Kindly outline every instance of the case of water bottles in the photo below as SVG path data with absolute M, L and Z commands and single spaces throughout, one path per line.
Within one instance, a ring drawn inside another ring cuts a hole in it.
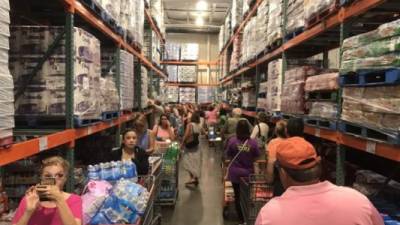
M 109 181 L 111 182 L 120 180 L 122 178 L 131 180 L 135 182 L 137 181 L 137 177 L 136 165 L 130 160 L 126 160 L 128 161 L 113 161 L 105 163 L 95 164 L 97 165 L 89 165 L 88 168 L 88 179 L 91 180 L 102 180 Z

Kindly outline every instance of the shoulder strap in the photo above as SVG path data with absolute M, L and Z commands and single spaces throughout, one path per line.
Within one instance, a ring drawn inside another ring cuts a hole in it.
M 261 132 L 260 123 L 257 124 L 258 130 L 258 137 L 261 137 Z
M 227 168 L 227 174 L 229 172 L 230 168 L 235 160 L 236 160 L 242 151 L 239 149 L 238 153 L 236 154 L 229 164 Z M 248 139 L 246 139 L 246 140 L 243 144 L 243 145 L 247 145 Z

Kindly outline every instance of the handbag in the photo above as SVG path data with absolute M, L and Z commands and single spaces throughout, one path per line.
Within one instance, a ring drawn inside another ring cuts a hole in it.
M 225 176 L 224 175 L 224 180 L 227 180 L 228 178 L 229 171 L 234 161 L 237 159 L 241 152 L 243 152 L 244 148 L 243 147 L 240 147 L 238 152 L 230 162 L 228 165 Z M 248 139 L 243 143 L 243 145 L 241 146 L 243 146 L 247 145 Z
M 188 149 L 192 149 L 198 146 L 199 144 L 199 133 L 194 133 L 194 127 L 192 123 L 192 131 L 191 135 L 189 139 L 185 144 L 185 147 Z

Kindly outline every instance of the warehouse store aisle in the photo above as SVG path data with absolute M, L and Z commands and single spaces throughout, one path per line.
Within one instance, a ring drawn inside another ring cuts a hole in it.
M 162 225 L 230 225 L 237 224 L 237 222 L 224 222 L 222 215 L 222 203 L 223 189 L 221 180 L 222 176 L 222 173 L 220 165 L 221 157 L 221 152 L 216 153 L 213 147 L 210 149 L 206 140 L 202 139 L 200 145 L 202 152 L 202 176 L 200 182 L 199 187 L 191 190 L 185 187 L 185 184 L 188 180 L 188 174 L 180 163 L 179 190 L 179 195 L 177 203 L 175 207 L 164 207 L 162 211 Z

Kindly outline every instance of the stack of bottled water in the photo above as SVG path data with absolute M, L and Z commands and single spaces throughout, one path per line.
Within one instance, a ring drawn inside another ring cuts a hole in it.
M 89 165 L 88 168 L 88 176 L 89 180 L 97 180 L 116 181 L 122 179 L 120 178 L 130 179 L 134 181 L 135 183 L 137 180 L 137 174 L 136 165 L 130 160 L 126 160 L 128 161 L 113 161 L 105 163 L 102 163 L 94 165 Z

